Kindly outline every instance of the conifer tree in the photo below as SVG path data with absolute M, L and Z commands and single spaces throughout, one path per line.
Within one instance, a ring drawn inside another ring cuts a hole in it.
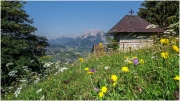
M 33 23 L 33 19 L 28 18 L 30 17 L 23 8 L 25 3 L 27 2 L 21 1 L 1 1 L 1 67 L 2 71 L 1 80 L 2 86 L 5 85 L 9 85 L 9 83 L 16 79 L 8 79 L 11 78 L 8 74 L 12 71 L 16 70 L 17 72 L 15 76 L 14 74 L 14 78 L 16 78 L 20 77 L 23 72 L 24 74 L 23 67 L 27 65 L 29 69 L 30 68 L 34 71 L 39 71 L 39 65 L 38 58 L 41 56 L 45 55 L 45 48 L 49 45 L 47 41 L 46 37 L 43 37 L 32 34 L 38 29 L 30 25 Z
M 174 22 L 168 18 L 174 16 L 175 16 L 178 11 L 179 13 L 179 1 L 145 1 L 141 4 L 141 8 L 139 8 L 139 12 L 137 13 L 138 15 L 139 16 L 144 19 L 153 24 L 156 24 L 163 28 L 167 27 Z M 176 19 L 178 19 L 177 17 Z

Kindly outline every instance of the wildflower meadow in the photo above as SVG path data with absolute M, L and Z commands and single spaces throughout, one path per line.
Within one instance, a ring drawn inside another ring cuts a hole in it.
M 136 16 L 132 15 L 132 8 L 131 11 L 131 17 L 126 16 L 128 21 L 123 30 L 113 27 L 112 34 L 119 34 L 122 30 L 124 39 L 120 37 L 121 39 L 125 40 L 132 36 L 133 40 L 137 38 L 138 42 L 136 49 L 130 44 L 125 48 L 123 41 L 119 42 L 116 38 L 106 37 L 106 42 L 100 42 L 99 37 L 96 42 L 94 38 L 98 36 L 102 37 L 102 38 L 108 34 L 94 34 L 94 31 L 90 33 L 91 36 L 88 35 L 89 32 L 82 35 L 84 37 L 76 37 L 76 40 L 71 42 L 69 41 L 61 46 L 60 44 L 65 42 L 51 41 L 58 47 L 51 50 L 46 49 L 50 46 L 49 40 L 51 35 L 55 38 L 62 39 L 58 36 L 62 33 L 73 33 L 66 39 L 71 40 L 71 36 L 74 36 L 81 27 L 86 29 L 96 27 L 99 29 L 98 25 L 111 24 L 105 21 L 112 19 L 115 20 L 113 13 L 118 17 L 117 12 L 113 5 L 107 9 L 114 12 L 106 14 L 108 11 L 103 8 L 108 6 L 100 6 L 100 2 L 98 2 L 97 9 L 93 2 L 87 5 L 91 8 L 87 10 L 85 3 L 78 2 L 73 4 L 75 8 L 72 9 L 71 6 L 64 6 L 68 4 L 59 2 L 53 3 L 48 2 L 48 6 L 48 10 L 45 9 L 47 3 L 38 3 L 34 6 L 29 6 L 35 9 L 32 11 L 25 11 L 24 6 L 27 2 L 22 0 L 12 1 L 1 0 L 1 4 L 1 57 L 1 100 L 83 100 L 179 100 L 180 96 L 179 91 L 179 82 L 180 78 L 179 69 L 179 6 L 178 1 L 144 1 L 139 9 L 138 16 L 140 16 L 139 20 L 132 21 L 132 26 L 128 28 L 131 22 L 131 18 L 136 18 Z M 37 23 L 32 26 L 34 21 L 27 12 L 36 14 L 41 18 L 42 22 L 36 18 Z M 149 30 L 145 37 L 134 35 L 134 32 L 144 35 L 146 31 L 141 32 L 141 29 L 150 29 L 151 30 Z M 38 36 L 42 34 L 34 33 L 38 30 L 34 25 L 42 24 L 38 33 L 42 33 L 43 36 Z M 85 50 L 86 46 L 91 47 L 90 41 L 94 41 L 92 50 Z M 150 25 L 143 24 L 141 20 L 144 19 L 148 21 Z M 162 31 L 158 32 L 155 28 L 159 25 Z M 87 39 L 91 37 L 93 38 L 86 43 L 84 36 Z M 96 8 L 98 12 L 94 13 L 92 7 Z M 79 18 L 80 20 L 76 23 L 74 18 Z M 60 10 L 61 4 L 65 13 Z M 91 18 L 98 18 L 98 20 L 91 20 Z M 129 35 L 123 34 L 126 30 Z M 83 12 L 80 11 L 79 7 L 82 7 Z M 87 14 L 96 15 L 92 17 Z M 58 3 L 58 7 L 53 5 Z M 121 9 L 121 5 L 116 7 L 120 7 L 117 9 Z M 96 25 L 91 26 L 91 22 Z M 35 7 L 42 8 L 37 10 Z M 91 9 L 93 14 L 89 13 Z M 126 23 L 123 20 L 119 22 Z M 67 26 L 68 30 L 63 28 Z M 49 36 L 47 40 L 45 35 Z M 130 40 L 132 44 L 135 41 Z M 73 45 L 68 45 L 72 43 L 76 43 Z M 78 24 L 83 21 L 82 25 Z M 73 14 L 69 13 L 73 10 Z M 75 14 L 77 10 L 79 14 Z M 100 18 L 108 18 L 104 20 Z M 120 10 L 120 15 L 123 15 Z M 68 18 L 73 18 L 72 21 Z M 49 21 L 47 25 L 46 20 Z M 100 23 L 96 21 L 101 20 Z M 63 25 L 56 25 L 57 23 Z M 30 5 L 35 3 L 31 2 Z M 101 14 L 105 11 L 104 15 Z M 41 11 L 47 11 L 44 13 Z M 89 23 L 85 21 L 91 21 Z M 145 42 L 151 42 L 148 44 Z M 56 8 L 49 10 L 54 7 Z M 138 29 L 137 31 L 133 28 Z M 86 17 L 81 15 L 86 15 Z M 140 24 L 135 24 L 137 22 Z M 55 31 L 50 30 L 55 29 Z M 159 33 L 164 31 L 164 33 Z
M 8 100 L 149 100 L 147 99 L 156 100 L 175 100 L 179 99 L 179 79 L 180 81 L 179 72 L 179 37 L 171 37 L 166 34 L 159 38 L 157 42 L 150 47 L 145 47 L 141 49 L 123 52 L 119 51 L 114 51 L 110 53 L 104 53 L 100 56 L 96 56 L 95 54 L 90 54 L 86 57 L 79 57 L 74 63 L 65 65 L 58 62 L 48 62 L 48 58 L 42 61 L 44 65 L 46 72 L 42 78 L 41 74 L 37 74 L 33 76 L 34 82 L 30 84 L 22 83 L 15 89 L 3 95 L 1 99 Z M 17 71 L 9 72 L 9 75 L 15 75 Z M 10 63 L 6 65 L 13 65 L 13 63 Z M 26 70 L 28 70 L 26 66 Z

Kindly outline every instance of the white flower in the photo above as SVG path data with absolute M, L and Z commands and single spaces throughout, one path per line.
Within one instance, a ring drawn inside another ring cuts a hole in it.
M 68 68 L 64 67 L 58 70 L 58 71 L 62 72 Z
M 45 98 L 44 95 L 43 95 L 40 100 L 40 101 Z
M 39 89 L 36 93 L 40 93 L 42 90 L 43 89 Z
M 9 62 L 11 63 L 7 63 L 6 66 L 7 67 L 14 64 L 15 63 Z
M 23 69 L 28 68 L 28 66 L 23 66 Z
M 15 74 L 19 71 L 15 70 L 8 73 L 8 75 L 12 77 L 13 77 L 17 76 Z
M 146 29 L 154 28 L 158 28 L 160 26 L 157 25 L 151 24 L 147 26 Z
M 18 80 L 21 82 L 27 82 L 27 80 Z
M 17 89 L 14 94 L 16 98 L 17 96 L 18 98 L 19 93 L 20 95 L 20 89 L 21 91 L 22 87 L 21 87 L 17 88 Z
M 47 63 L 45 63 L 43 67 L 46 67 L 44 68 L 49 67 L 50 67 L 50 65 L 54 64 L 50 62 Z
M 57 75 L 59 73 L 57 72 L 53 75 Z
M 65 67 L 64 66 L 61 70 L 61 71 L 66 70 L 68 69 Z
M 105 66 L 105 67 L 103 68 L 107 70 L 111 68 L 109 66 Z
M 156 56 L 152 56 L 151 58 L 156 58 Z
M 59 72 L 63 72 L 63 71 L 68 69 L 65 67 L 61 68 L 53 75 L 57 75 Z
M 35 79 L 34 84 L 38 83 L 40 80 L 40 78 L 36 78 L 36 81 Z
M 34 60 L 31 60 L 32 63 Z

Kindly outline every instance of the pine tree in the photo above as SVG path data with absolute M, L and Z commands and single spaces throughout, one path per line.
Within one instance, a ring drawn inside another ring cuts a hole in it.
M 23 67 L 24 66 L 28 66 L 28 68 L 30 68 L 34 71 L 39 71 L 39 65 L 38 58 L 41 56 L 45 55 L 45 48 L 49 45 L 46 38 L 44 37 L 37 36 L 33 34 L 32 34 L 38 29 L 30 25 L 31 24 L 33 23 L 33 19 L 28 18 L 30 17 L 23 8 L 25 3 L 27 2 L 21 1 L 1 1 L 1 67 L 2 71 L 1 80 L 2 86 L 4 85 L 8 85 L 15 79 L 11 79 L 9 82 L 9 78 L 12 78 L 7 74 L 11 71 L 15 70 L 17 71 L 16 76 L 13 77 L 15 78 L 20 77 L 23 72 L 24 74 Z M 13 65 L 8 65 L 8 63 L 13 63 Z M 31 63 L 33 59 L 34 63 Z
M 137 14 L 142 18 L 153 24 L 156 24 L 163 28 L 168 27 L 171 23 L 172 25 L 173 21 L 169 20 L 169 17 L 176 15 L 177 12 L 179 12 L 179 1 L 143 1 L 145 2 L 141 4 L 142 8 L 139 8 L 139 12 Z M 176 19 L 178 19 L 177 17 Z

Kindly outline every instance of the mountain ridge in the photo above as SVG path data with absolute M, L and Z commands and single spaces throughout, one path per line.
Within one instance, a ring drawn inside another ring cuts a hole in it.
M 48 41 L 51 44 L 49 45 L 53 44 L 65 46 L 76 47 L 82 47 L 93 48 L 91 47 L 95 44 L 97 44 L 101 42 L 103 43 L 107 41 L 106 40 L 105 32 L 101 30 L 95 29 L 91 29 L 93 30 L 88 30 L 83 32 L 82 34 L 77 36 L 73 38 L 71 37 L 61 36 L 54 39 L 52 39 Z

